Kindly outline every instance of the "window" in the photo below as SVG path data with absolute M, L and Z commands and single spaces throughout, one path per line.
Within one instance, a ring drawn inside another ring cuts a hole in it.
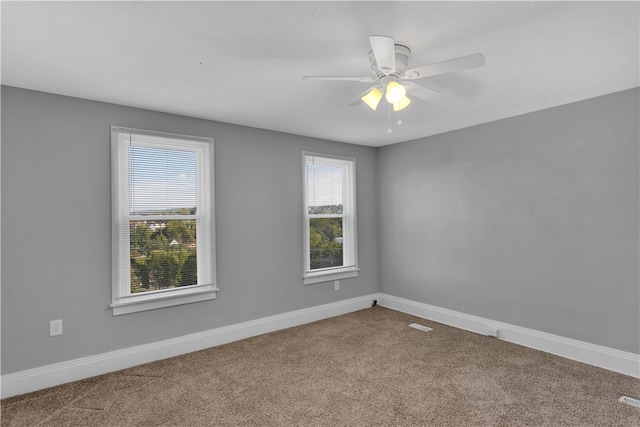
M 113 278 L 112 301 L 113 314 L 117 315 L 212 299 L 216 296 L 215 272 L 213 174 L 213 139 L 167 134 L 112 126 L 112 240 Z
M 357 254 L 355 189 L 355 159 L 333 157 L 303 152 L 304 175 L 304 247 L 305 253 L 304 284 L 322 282 L 358 276 Z

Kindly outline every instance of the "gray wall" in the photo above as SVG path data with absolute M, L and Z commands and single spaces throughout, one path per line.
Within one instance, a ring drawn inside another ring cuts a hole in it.
M 337 143 L 197 119 L 2 86 L 2 374 L 143 344 L 258 318 L 378 292 L 376 188 L 376 149 Z M 215 138 L 218 285 L 221 289 L 216 300 L 114 317 L 108 306 L 111 300 L 110 167 L 110 125 L 117 125 Z M 357 181 L 360 277 L 341 280 L 341 290 L 333 291 L 333 283 L 302 285 L 302 150 L 357 158 Z M 63 336 L 49 337 L 49 320 L 63 319 Z
M 639 244 L 639 93 L 636 89 L 384 148 L 378 152 L 381 290 L 388 294 L 638 354 L 640 345 Z
M 2 374 L 142 344 L 380 291 L 397 296 L 631 352 L 639 353 L 639 206 L 638 89 L 380 149 L 355 146 L 2 86 Z M 110 124 L 215 138 L 218 283 L 221 289 L 216 300 L 114 317 L 110 309 Z M 341 281 L 341 291 L 334 291 L 332 283 L 302 286 L 301 154 L 302 150 L 357 157 L 360 277 Z M 63 318 L 64 335 L 49 338 L 48 321 Z

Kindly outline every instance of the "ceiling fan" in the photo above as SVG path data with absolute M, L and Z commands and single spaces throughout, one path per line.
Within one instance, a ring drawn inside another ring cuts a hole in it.
M 426 101 L 431 91 L 440 92 L 413 81 L 420 79 L 482 66 L 486 63 L 483 54 L 479 53 L 460 57 L 407 70 L 408 61 L 411 51 L 407 46 L 396 44 L 393 38 L 388 36 L 373 35 L 368 38 L 372 49 L 369 53 L 369 59 L 374 76 L 302 76 L 306 80 L 343 81 L 378 82 L 346 105 L 351 106 L 358 105 L 363 102 L 373 110 L 377 109 L 378 105 L 384 94 L 387 101 L 393 105 L 394 111 L 399 111 L 407 107 L 412 102 L 406 93 Z

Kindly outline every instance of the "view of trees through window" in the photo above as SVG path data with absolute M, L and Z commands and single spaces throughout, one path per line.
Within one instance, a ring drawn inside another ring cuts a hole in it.
M 164 219 L 162 220 L 136 220 L 130 221 L 130 226 L 131 294 L 136 293 L 192 285 L 197 284 L 197 259 L 196 236 L 196 219 Z M 186 213 L 193 213 L 192 210 L 185 209 Z
M 322 268 L 335 267 L 343 265 L 343 217 L 331 218 L 316 218 L 312 217 L 309 219 L 310 245 L 310 266 L 311 270 Z M 309 215 L 341 215 L 343 211 L 343 205 L 324 205 L 322 206 L 309 206 Z

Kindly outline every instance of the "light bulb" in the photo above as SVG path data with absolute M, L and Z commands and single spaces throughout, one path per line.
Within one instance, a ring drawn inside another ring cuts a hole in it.
M 361 98 L 371 109 L 375 111 L 382 97 L 382 92 L 379 88 L 375 87 L 374 88 Z
M 401 85 L 397 82 L 392 80 L 387 84 L 386 91 L 386 99 L 389 103 L 394 104 L 401 100 L 405 97 L 406 93 L 406 89 Z

